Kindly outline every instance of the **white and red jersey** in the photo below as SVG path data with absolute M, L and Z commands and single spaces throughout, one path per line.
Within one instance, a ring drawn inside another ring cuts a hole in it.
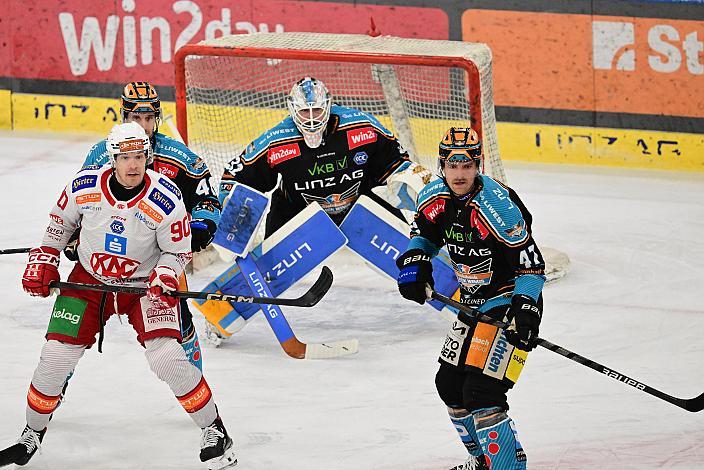
M 88 167 L 79 172 L 61 194 L 57 203 L 50 213 L 50 222 L 43 239 L 42 245 L 64 250 L 71 235 L 80 223 L 81 228 L 78 251 L 79 263 L 94 277 L 105 284 L 136 285 L 144 283 L 156 265 L 171 266 L 179 276 L 191 257 L 190 217 L 186 211 L 181 193 L 173 182 L 166 177 L 151 170 L 146 171 L 144 189 L 129 201 L 117 201 L 110 191 L 108 180 L 114 171 L 109 165 L 100 168 Z

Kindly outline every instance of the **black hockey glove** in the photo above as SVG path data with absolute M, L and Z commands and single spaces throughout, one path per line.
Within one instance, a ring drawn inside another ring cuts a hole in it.
M 67 245 L 64 249 L 64 253 L 67 259 L 71 261 L 78 261 L 78 255 L 77 251 L 79 242 L 80 230 L 81 230 L 79 226 L 74 232 L 70 238 Z
M 420 304 L 424 304 L 427 299 L 426 286 L 428 283 L 432 289 L 434 282 L 432 272 L 431 256 L 420 249 L 415 248 L 408 251 L 398 258 L 396 263 L 400 271 L 397 280 L 399 291 L 404 298 L 414 301 Z
M 217 228 L 216 224 L 212 220 L 206 219 L 193 219 L 190 223 L 191 227 L 192 237 L 191 243 L 193 252 L 198 252 L 206 248 L 212 241 Z
M 505 335 L 508 342 L 523 351 L 530 351 L 536 347 L 539 333 L 539 327 L 542 315 L 541 309 L 535 300 L 525 295 L 516 295 L 512 297 L 511 312 L 515 321 L 515 330 L 511 329 L 505 331 Z

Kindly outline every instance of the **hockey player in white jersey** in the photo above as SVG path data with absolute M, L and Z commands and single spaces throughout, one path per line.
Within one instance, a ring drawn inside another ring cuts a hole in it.
M 114 126 L 107 140 L 112 165 L 84 169 L 66 186 L 50 214 L 50 220 L 40 247 L 32 249 L 22 280 L 24 290 L 35 296 L 48 297 L 51 293 L 51 282 L 60 280 L 58 268 L 60 251 L 64 249 L 78 224 L 82 227 L 78 249 L 78 261 L 68 277 L 69 282 L 126 286 L 148 286 L 147 295 L 62 289 L 54 305 L 39 363 L 33 375 L 27 396 L 26 424 L 18 443 L 0 452 L 0 466 L 11 464 L 24 465 L 30 460 L 42 442 L 49 422 L 60 400 L 60 393 L 68 373 L 73 370 L 85 351 L 97 341 L 100 351 L 104 323 L 113 314 L 126 315 L 145 351 L 149 366 L 159 378 L 167 383 L 183 408 L 202 430 L 200 457 L 213 470 L 236 464 L 232 440 L 225 430 L 210 389 L 200 370 L 189 361 L 179 343 L 181 339 L 179 300 L 166 294 L 178 288 L 178 278 L 191 256 L 190 216 L 186 211 L 181 193 L 170 179 L 146 168 L 152 156 L 149 140 L 144 130 L 136 122 Z
M 160 97 L 155 88 L 149 82 L 130 82 L 124 87 L 120 100 L 120 113 L 123 123 L 135 122 L 141 125 L 149 136 L 153 153 L 153 160 L 148 168 L 166 176 L 174 182 L 181 192 L 186 209 L 191 216 L 191 246 L 193 252 L 198 252 L 206 248 L 212 240 L 220 218 L 221 205 L 211 186 L 211 176 L 206 162 L 195 154 L 183 143 L 167 136 L 159 131 L 159 125 L 163 116 Z M 192 363 L 202 370 L 202 357 L 198 335 L 193 323 L 187 299 L 180 299 L 183 341 L 182 345 Z M 110 158 L 105 139 L 91 147 L 82 167 L 106 164 Z M 76 261 L 76 248 L 79 232 L 76 231 L 65 251 L 67 258 Z M 187 290 L 186 277 L 182 276 L 180 285 L 182 290 Z

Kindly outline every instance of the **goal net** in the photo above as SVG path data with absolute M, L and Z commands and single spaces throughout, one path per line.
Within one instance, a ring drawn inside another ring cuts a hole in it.
M 219 179 L 225 164 L 244 149 L 247 144 L 287 116 L 286 98 L 294 83 L 304 76 L 312 76 L 323 81 L 331 92 L 334 103 L 373 114 L 396 135 L 413 160 L 432 170 L 436 168 L 438 143 L 449 126 L 473 126 L 484 140 L 484 172 L 504 182 L 505 177 L 498 150 L 492 92 L 491 53 L 487 45 L 466 42 L 412 39 L 343 34 L 308 33 L 257 33 L 227 36 L 182 47 L 176 55 L 176 78 L 177 120 L 180 132 L 191 148 L 206 160 L 215 178 Z
M 177 128 L 191 149 L 206 160 L 217 185 L 227 163 L 242 152 L 249 143 L 288 116 L 286 99 L 293 85 L 304 76 L 311 76 L 323 81 L 331 92 L 334 103 L 371 113 L 396 135 L 413 160 L 434 172 L 437 168 L 438 143 L 448 128 L 472 126 L 481 136 L 484 151 L 483 172 L 505 183 L 506 178 L 499 152 L 493 100 L 492 57 L 488 46 L 480 43 L 344 34 L 290 32 L 230 35 L 182 47 L 175 53 Z

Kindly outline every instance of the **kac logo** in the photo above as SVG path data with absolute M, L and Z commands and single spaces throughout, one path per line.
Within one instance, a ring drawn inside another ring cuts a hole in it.
M 362 165 L 366 163 L 368 159 L 368 156 L 366 152 L 357 152 L 354 157 L 353 160 L 357 165 Z
M 113 233 L 118 234 L 118 235 L 123 233 L 125 229 L 124 225 L 121 221 L 117 220 L 113 220 L 110 225 L 110 228 Z

